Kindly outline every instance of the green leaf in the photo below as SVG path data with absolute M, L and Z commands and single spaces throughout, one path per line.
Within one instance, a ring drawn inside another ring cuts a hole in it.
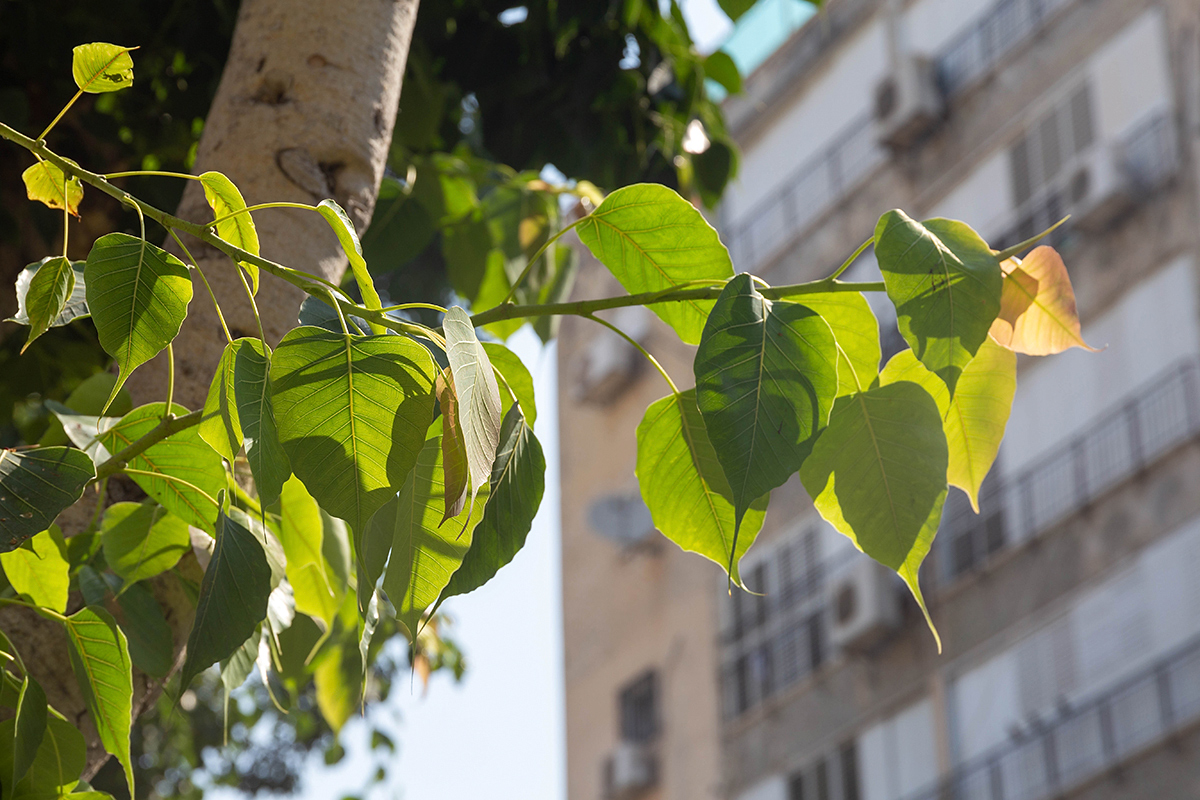
M 331 630 L 345 592 L 345 584 L 339 580 L 323 552 L 325 531 L 318 504 L 309 494 L 300 480 L 293 475 L 282 485 L 280 540 L 286 556 L 286 569 L 287 577 L 293 588 L 297 610 L 323 622 L 327 631 Z
M 488 253 L 485 272 L 478 292 L 474 299 L 473 308 L 483 311 L 493 308 L 501 304 L 507 296 L 512 286 L 510 279 L 506 273 L 504 253 L 498 249 L 493 249 Z M 504 320 L 488 324 L 485 328 L 488 332 L 504 341 L 525 324 L 525 319 L 517 318 Z
M 130 794 L 134 795 L 133 765 L 130 750 L 131 709 L 133 692 L 132 667 L 125 636 L 109 613 L 102 608 L 88 606 L 66 618 L 63 623 L 69 639 L 71 663 L 92 719 L 105 749 L 123 765 Z
M 821 315 L 829 325 L 836 340 L 838 352 L 838 397 L 852 394 L 871 386 L 879 372 L 881 357 L 881 349 L 878 322 L 867 300 L 861 293 L 832 292 L 803 295 L 802 303 Z
M 756 0 L 718 0 L 718 4 L 731 21 L 735 22 L 755 5 Z
M 391 554 L 382 588 L 396 609 L 397 619 L 407 628 L 411 639 L 416 637 L 423 612 L 434 604 L 460 564 L 472 541 L 472 534 L 482 516 L 488 492 L 484 491 L 477 496 L 465 517 L 442 525 L 444 483 L 440 426 L 434 425 L 418 458 L 416 467 L 408 476 L 398 496 L 394 497 L 376 513 L 369 524 L 371 538 L 390 540 Z
M 937 638 L 918 583 L 918 570 L 930 548 L 939 523 L 947 488 L 948 450 L 937 403 L 921 386 L 903 381 L 838 399 L 830 419 L 799 474 L 820 515 L 870 557 L 897 572 L 912 592 Z
M 75 320 L 90 316 L 86 300 L 86 286 L 84 272 L 84 261 L 75 261 L 70 263 L 74 274 L 74 282 L 73 289 L 62 310 L 50 323 L 50 327 L 58 327 L 66 325 Z M 8 320 L 23 325 L 31 324 L 26 303 L 26 299 L 34 278 L 43 265 L 55 261 L 60 257 L 47 257 L 26 267 L 18 274 L 16 281 L 16 291 L 18 306 L 18 312 Z
M 897 308 L 899 330 L 921 362 L 944 381 L 952 395 L 962 371 L 984 341 L 1000 310 L 1002 275 L 996 256 L 974 230 L 960 222 L 938 218 L 919 223 L 897 209 L 881 216 L 875 231 L 875 252 L 888 295 Z
M 798 469 L 811 448 L 814 435 L 826 424 L 838 389 L 836 344 L 829 326 L 817 312 L 797 303 L 766 300 L 757 290 L 750 275 L 743 273 L 730 280 L 717 300 L 706 325 L 695 360 L 696 398 L 710 441 L 731 488 L 735 511 L 734 545 L 742 516 L 754 501 L 786 482 Z
M 42 686 L 26 674 L 20 688 L 15 716 L 15 728 L 13 744 L 13 769 L 11 773 L 5 773 L 6 783 L 11 775 L 11 786 L 17 785 L 26 774 L 32 765 L 43 741 L 47 724 L 47 700 Z
M 9 582 L 15 592 L 26 597 L 35 604 L 59 612 L 65 612 L 67 604 L 69 581 L 69 567 L 61 534 L 56 526 L 35 535 L 26 545 L 0 555 L 0 563 Z
M 133 84 L 133 63 L 129 53 L 136 48 L 124 47 L 107 43 L 95 42 L 76 46 L 73 50 L 72 73 L 77 86 L 81 91 L 89 93 L 101 93 L 117 91 Z
M 44 405 L 54 416 L 62 434 L 89 457 L 96 467 L 111 458 L 111 454 L 97 439 L 100 433 L 120 421 L 119 417 L 106 416 L 100 417 L 73 413 L 65 406 L 52 400 L 47 400 Z M 120 393 L 112 406 L 123 405 Z M 57 446 L 56 442 L 50 441 L 43 444 Z
M 664 397 L 650 405 L 637 429 L 637 474 L 642 495 L 657 529 L 684 550 L 705 556 L 729 571 L 730 580 L 741 586 L 737 563 L 754 541 L 763 522 L 768 496 L 763 496 L 750 505 L 735 540 L 735 513 L 733 495 L 709 438 L 697 404 L 695 390 L 688 390 L 679 394 Z
M 262 544 L 250 531 L 233 518 L 222 513 L 218 518 L 215 547 L 201 585 L 195 620 L 188 639 L 186 660 L 182 670 L 180 692 L 186 689 L 198 673 L 215 663 L 231 656 L 251 635 L 260 622 L 266 618 L 272 575 Z
M 525 365 L 518 356 L 502 344 L 491 342 L 483 342 L 483 347 L 493 368 L 497 370 L 504 379 L 508 389 L 513 393 L 511 397 L 507 391 L 501 391 L 501 404 L 502 414 L 506 415 L 514 400 L 519 404 L 528 425 L 532 426 L 536 420 L 537 412 L 533 379 Z
M 289 331 L 272 356 L 270 379 L 280 440 L 296 474 L 323 509 L 347 521 L 355 531 L 362 531 L 371 515 L 393 495 L 415 463 L 433 415 L 435 366 L 427 349 L 402 336 L 347 336 L 305 326 Z
M 705 76 L 717 82 L 731 95 L 742 93 L 743 87 L 742 78 L 737 66 L 729 54 L 723 51 L 715 51 L 705 58 L 703 65 Z
M 319 710 L 334 732 L 338 732 L 358 707 L 359 693 L 362 672 L 357 637 L 348 637 L 345 641 L 338 642 L 321 655 L 313 674 Z
M 191 427 L 178 432 L 155 444 L 129 461 L 125 470 L 143 490 L 181 520 L 211 533 L 218 509 L 216 496 L 226 485 L 226 474 L 219 455 L 201 439 L 197 427 Z M 164 403 L 153 403 L 136 408 L 115 425 L 99 434 L 98 440 L 112 453 L 117 453 L 153 429 L 162 419 L 165 409 Z M 171 410 L 177 415 L 187 414 L 187 410 L 177 405 Z
M 47 161 L 40 161 L 22 172 L 22 179 L 26 188 L 28 199 L 42 203 L 52 209 L 60 210 L 65 209 L 71 214 L 78 217 L 78 207 L 84 193 L 81 181 L 75 175 L 68 178 L 61 168 Z
M 279 496 L 282 486 L 291 474 L 290 464 L 280 442 L 268 377 L 272 352 L 259 339 L 240 339 L 235 343 L 234 366 L 234 382 L 235 394 L 246 454 L 260 499 L 265 504 L 273 503 Z
M 259 653 L 263 630 L 263 626 L 259 625 L 241 646 L 236 649 L 232 655 L 220 662 L 220 679 L 225 691 L 226 704 L 228 702 L 229 693 L 243 685 L 252 673 Z
M 489 479 L 499 440 L 499 432 L 502 419 L 498 385 L 486 351 L 478 340 L 469 316 L 460 306 L 452 306 L 445 315 L 443 326 L 447 347 L 447 355 L 454 380 L 452 386 L 458 399 L 457 407 L 470 478 L 470 501 L 472 505 L 481 488 Z
M 69 797 L 73 800 L 82 795 L 67 795 L 78 782 L 79 776 L 85 766 L 87 750 L 83 735 L 75 726 L 55 716 L 49 716 L 39 748 L 24 778 L 13 789 L 5 782 L 3 797 L 8 800 L 55 800 L 60 797 Z M 15 748 L 0 747 L 0 775 L 13 774 Z M 7 719 L 0 723 L 0 741 L 13 741 L 16 729 L 16 719 Z
M 580 239 L 630 293 L 666 290 L 689 281 L 711 278 L 716 281 L 732 277 L 733 269 L 728 252 L 715 231 L 697 209 L 669 188 L 655 184 L 636 184 L 615 191 L 575 229 Z M 674 329 L 685 343 L 698 344 L 713 301 L 691 300 L 649 306 L 655 313 Z
M 50 526 L 60 512 L 80 498 L 86 485 L 95 475 L 95 468 L 90 458 L 82 451 L 66 447 L 46 447 L 22 451 L 0 450 L 0 553 L 9 552 L 31 537 Z
M 337 333 L 342 333 L 341 322 L 335 309 L 323 300 L 310 296 L 302 302 L 298 316 L 298 321 L 301 326 L 313 326 Z M 354 316 L 348 316 L 346 320 L 351 332 L 367 335 L 371 332 L 365 320 Z
M 520 406 L 512 406 L 506 414 L 501 431 L 500 443 L 490 480 L 490 495 L 483 510 L 483 515 L 473 534 L 469 549 L 442 594 L 442 599 L 472 591 L 488 582 L 498 570 L 510 562 L 524 544 L 543 496 L 545 461 L 540 444 L 525 421 Z
M 929 371 L 916 359 L 910 349 L 894 355 L 880 375 L 881 386 L 907 380 L 922 386 L 934 399 L 939 409 L 948 446 L 949 462 L 947 476 L 949 484 L 960 488 L 966 493 L 975 512 L 979 513 L 978 492 L 998 453 L 1015 394 L 1017 361 L 1015 353 L 988 339 L 963 371 L 952 399 L 939 378 Z
M 114 504 L 105 510 L 101 526 L 101 538 L 105 559 L 110 569 L 129 584 L 155 576 L 173 567 L 191 547 L 187 523 L 168 513 L 165 508 L 152 501 L 142 503 L 122 502 Z
M 88 302 L 102 347 L 117 360 L 121 372 L 116 388 L 123 384 L 133 370 L 159 353 L 178 335 L 192 297 L 192 284 L 186 267 L 177 258 L 144 240 L 121 233 L 112 233 L 97 239 L 84 266 Z
M 217 365 L 203 409 L 203 418 L 198 428 L 199 436 L 231 464 L 242 447 L 242 430 L 235 398 L 234 375 L 234 357 L 236 343 L 245 340 L 241 339 L 226 346 Z
M 349 259 L 351 270 L 362 294 L 365 307 L 372 309 L 382 308 L 382 304 L 362 253 L 362 246 L 354 226 L 345 210 L 332 199 L 324 199 L 318 204 L 317 209 L 330 225 Z M 377 325 L 372 325 L 372 330 L 379 334 L 385 333 L 385 329 Z
M 235 212 L 243 211 L 247 206 L 240 192 L 230 179 L 219 172 L 209 171 L 199 175 L 206 199 L 217 220 Z M 216 232 L 218 237 L 243 250 L 256 255 L 260 254 L 260 244 L 251 213 L 241 213 L 217 223 Z M 253 294 L 257 294 L 260 280 L 259 267 L 248 262 L 242 261 L 238 264 L 250 276 Z
M 92 442 L 101 424 L 99 417 L 118 377 L 108 372 L 99 372 L 89 377 L 73 390 L 62 405 L 51 400 L 44 401 L 46 408 L 54 414 L 54 420 L 38 443 L 43 446 L 65 445 L 69 440 L 85 451 Z M 132 400 L 127 390 L 121 388 L 108 411 L 113 415 L 104 423 L 114 422 L 133 408 Z M 62 424 L 77 422 L 75 435 L 68 435 Z M 89 431 L 84 439 L 79 439 L 85 428 Z
M 24 304 L 29 320 L 30 331 L 25 344 L 19 352 L 24 353 L 31 343 L 48 330 L 51 325 L 62 313 L 75 288 L 75 272 L 70 262 L 64 256 L 44 261 L 31 280 Z
M 172 630 L 152 592 L 143 583 L 127 583 L 116 599 L 122 616 L 121 627 L 127 637 L 127 645 L 133 665 L 151 677 L 164 678 L 168 675 L 174 663 L 174 639 Z

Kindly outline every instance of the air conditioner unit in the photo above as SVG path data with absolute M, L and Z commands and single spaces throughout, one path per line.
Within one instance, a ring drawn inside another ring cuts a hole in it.
M 850 651 L 863 651 L 871 648 L 900 625 L 900 609 L 897 585 L 891 572 L 873 560 L 866 558 L 857 558 L 839 575 L 835 576 L 829 585 L 832 616 L 830 627 L 830 641 L 834 647 Z
M 655 786 L 657 782 L 657 759 L 651 746 L 644 743 L 624 741 L 619 743 L 608 760 L 606 772 L 606 797 L 616 800 L 624 800 L 635 797 Z
M 1115 149 L 1111 147 L 1097 146 L 1089 153 L 1072 177 L 1069 186 L 1070 209 L 1076 226 L 1085 231 L 1098 232 L 1108 227 L 1133 204 L 1135 197 L 1134 187 L 1128 171 L 1121 162 Z
M 904 149 L 912 145 L 939 122 L 943 114 L 943 99 L 934 63 L 929 57 L 905 52 L 897 58 L 892 73 L 876 86 L 874 109 L 876 132 L 879 142 L 893 149 Z
M 575 364 L 575 396 L 580 402 L 596 405 L 605 405 L 614 401 L 637 379 L 643 366 L 643 361 L 639 353 L 619 336 L 609 330 L 597 330 L 589 342 L 583 347 Z M 638 307 L 628 307 L 617 310 L 611 321 L 637 341 L 643 340 L 649 333 L 648 310 Z

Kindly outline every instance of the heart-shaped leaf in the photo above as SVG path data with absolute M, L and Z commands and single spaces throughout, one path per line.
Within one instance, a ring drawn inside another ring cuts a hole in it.
M 0 553 L 9 552 L 34 535 L 48 528 L 60 512 L 80 498 L 87 483 L 95 477 L 95 468 L 90 458 L 82 451 L 66 447 L 45 447 L 22 451 L 0 450 Z
M 19 692 L 15 717 L 15 729 L 13 743 L 13 771 L 4 775 L 5 783 L 15 787 L 24 777 L 33 764 L 46 732 L 47 720 L 47 700 L 44 691 L 38 682 L 26 674 L 23 678 Z
M 260 498 L 264 504 L 271 504 L 278 498 L 283 485 L 291 473 L 290 463 L 279 439 L 269 379 L 271 352 L 259 339 L 239 339 L 234 346 L 234 385 L 238 414 L 247 458 Z
M 286 569 L 287 577 L 293 588 L 296 610 L 322 621 L 327 632 L 331 630 L 346 588 L 329 564 L 323 550 L 325 530 L 317 503 L 309 494 L 300 480 L 293 475 L 283 485 L 281 495 L 281 511 L 280 540 L 286 556 Z
M 85 262 L 75 261 L 70 263 L 74 274 L 74 282 L 73 289 L 62 310 L 50 323 L 50 327 L 60 327 L 68 324 L 76 319 L 85 318 L 90 315 L 86 300 L 86 285 L 84 271 Z M 18 311 L 9 321 L 24 325 L 30 325 L 30 316 L 25 302 L 34 278 L 40 269 L 49 262 L 56 261 L 58 257 L 48 257 L 29 265 L 18 274 L 16 281 L 16 291 L 18 306 Z
M 991 336 L 1002 345 L 1020 353 L 1041 356 L 1055 354 L 1076 347 L 1095 352 L 1082 338 L 1074 293 L 1066 267 L 1060 255 L 1051 247 L 1044 246 L 1034 249 L 1023 261 L 1014 257 L 1001 265 L 1005 273 L 1001 297 L 1000 311 L 990 330 Z
M 27 544 L 0 555 L 0 565 L 14 591 L 38 605 L 61 613 L 66 610 L 69 584 L 69 564 L 66 558 L 65 545 L 61 534 L 55 525 L 33 537 Z
M 48 716 L 40 745 L 23 779 L 11 791 L 6 778 L 3 796 L 17 800 L 45 800 L 49 798 L 70 797 L 71 790 L 76 786 L 86 761 L 87 749 L 82 733 L 73 725 L 55 716 Z M 15 747 L 0 747 L 0 775 L 13 775 Z M 12 742 L 16 734 L 16 719 L 7 719 L 0 723 L 0 741 Z
M 235 246 L 255 255 L 260 254 L 260 245 L 252 215 L 243 211 L 247 206 L 240 192 L 230 179 L 220 172 L 208 171 L 199 176 L 206 199 L 215 216 L 217 236 Z M 238 265 L 251 277 L 252 292 L 257 295 L 260 279 L 259 267 L 241 260 Z M 228 216 L 239 211 L 235 216 Z
M 133 62 L 129 54 L 134 48 L 99 42 L 77 45 L 73 50 L 72 72 L 75 82 L 81 91 L 89 93 L 101 93 L 117 91 L 133 84 Z
M 166 678 L 174 664 L 174 640 L 172 630 L 166 620 L 161 607 L 150 590 L 143 583 L 127 583 L 116 599 L 121 613 L 120 625 L 127 637 L 127 644 L 131 660 L 135 667 L 151 677 Z
M 453 388 L 458 400 L 456 407 L 470 478 L 470 501 L 472 505 L 481 488 L 489 479 L 499 440 L 501 406 L 498 385 L 486 352 L 477 337 L 469 316 L 460 306 L 452 306 L 446 313 L 443 324 L 447 348 L 447 355 L 453 377 Z
M 44 261 L 30 282 L 29 288 L 24 300 L 24 307 L 28 316 L 30 329 L 25 345 L 20 349 L 23 354 L 31 343 L 48 330 L 52 323 L 60 317 L 75 289 L 75 272 L 70 262 L 64 256 Z
M 187 523 L 167 512 L 165 508 L 152 501 L 142 503 L 122 502 L 114 504 L 105 510 L 100 533 L 106 562 L 111 570 L 129 584 L 155 576 L 173 567 L 191 547 L 191 543 Z
M 203 409 L 203 418 L 198 428 L 199 436 L 231 464 L 241 450 L 243 434 L 235 397 L 234 380 L 234 358 L 236 341 L 226 346 L 217 365 Z
M 382 308 L 382 304 L 362 253 L 361 243 L 353 223 L 344 209 L 332 199 L 324 199 L 317 206 L 318 211 L 326 220 L 333 230 L 349 260 L 352 273 L 360 289 L 365 307 L 372 309 Z M 371 324 L 372 332 L 379 334 L 386 334 L 386 329 L 376 324 Z
M 177 258 L 144 240 L 121 233 L 111 233 L 98 239 L 89 254 L 85 267 L 88 306 L 96 325 L 100 343 L 117 361 L 121 371 L 113 396 L 133 370 L 159 353 L 178 335 L 192 297 L 192 284 L 186 267 Z
M 65 209 L 74 216 L 78 217 L 78 207 L 84 193 L 82 184 L 76 176 L 68 177 L 60 167 L 47 161 L 40 161 L 24 171 L 22 175 L 28 198 L 33 201 L 40 202 L 52 209 Z
M 799 302 L 817 312 L 829 325 L 836 341 L 838 354 L 838 397 L 851 394 L 870 387 L 879 372 L 881 357 L 881 348 L 878 322 L 866 298 L 858 292 L 830 292 L 804 295 Z

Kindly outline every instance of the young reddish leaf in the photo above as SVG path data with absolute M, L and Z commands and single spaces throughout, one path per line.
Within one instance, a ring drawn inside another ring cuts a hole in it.
M 448 519 L 458 516 L 464 508 L 468 491 L 468 467 L 465 443 L 459 417 L 459 406 L 451 371 L 447 368 L 440 373 L 436 382 L 436 389 L 441 409 L 443 460 L 445 477 L 444 510 L 443 523 Z
M 1014 257 L 1001 264 L 1005 277 L 1002 290 L 1000 313 L 990 328 L 990 336 L 1004 346 L 1017 352 L 1032 355 L 1051 355 L 1076 347 L 1095 352 L 1082 338 L 1074 293 L 1066 267 L 1060 255 L 1052 247 L 1042 246 L 1035 249 L 1022 261 Z

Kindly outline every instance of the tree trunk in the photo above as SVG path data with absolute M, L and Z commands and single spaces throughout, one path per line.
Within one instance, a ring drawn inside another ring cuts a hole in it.
M 198 147 L 196 171 L 218 170 L 238 185 L 248 204 L 276 201 L 314 203 L 331 196 L 347 210 L 361 234 L 371 218 L 394 126 L 405 62 L 416 16 L 417 0 L 243 0 L 230 53 Z M 7 632 L 56 708 L 81 724 L 90 745 L 85 777 L 90 779 L 106 759 L 70 670 L 65 636 L 58 626 L 17 608 L 0 610 L 0 628 Z M 313 212 L 270 209 L 254 215 L 264 257 L 338 281 L 347 261 L 328 225 Z M 174 346 L 176 366 L 175 401 L 193 410 L 201 407 L 225 340 L 204 283 L 197 280 L 187 320 Z M 184 240 L 216 293 L 233 337 L 259 335 L 237 268 L 223 254 L 194 240 Z M 295 323 L 303 292 L 265 273 L 256 301 L 268 342 L 274 345 Z M 178 665 L 195 612 L 170 573 L 155 580 L 155 590 L 172 629 Z M 135 372 L 127 384 L 137 404 L 165 399 L 167 361 L 164 354 Z M 200 222 L 213 218 L 198 184 L 190 181 L 176 214 Z M 162 686 L 135 671 L 134 717 L 148 707 Z M 190 554 L 181 565 L 182 570 L 199 570 Z M 89 491 L 84 500 L 94 504 L 96 496 Z M 72 597 L 72 612 L 83 602 Z

